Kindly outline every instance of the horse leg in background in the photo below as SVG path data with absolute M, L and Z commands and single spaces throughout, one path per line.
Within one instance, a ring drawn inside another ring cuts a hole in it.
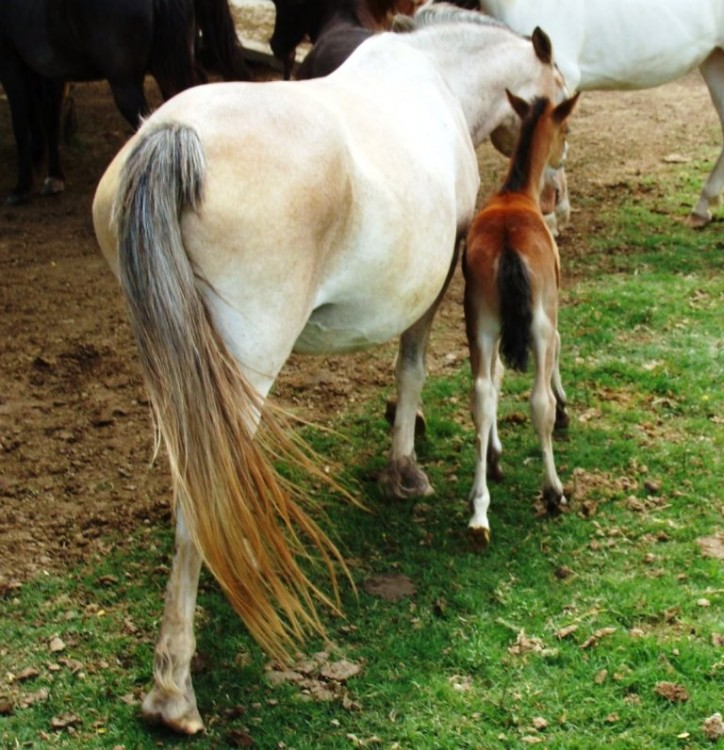
M 425 359 L 430 330 L 437 306 L 437 302 L 421 319 L 401 336 L 395 370 L 397 389 L 397 404 L 392 408 L 388 403 L 388 411 L 394 412 L 392 447 L 389 461 L 379 478 L 379 483 L 389 497 L 406 498 L 426 496 L 433 493 L 433 489 L 425 473 L 417 466 L 414 448 L 415 430 L 422 389 L 425 379 Z
M 457 237 L 450 269 L 440 292 L 432 306 L 415 324 L 402 334 L 396 361 L 396 379 L 397 401 L 395 405 L 388 404 L 388 414 L 394 414 L 392 446 L 388 464 L 379 477 L 379 483 L 388 496 L 404 499 L 431 495 L 434 491 L 426 475 L 416 463 L 414 444 L 417 425 L 422 425 L 420 432 L 424 432 L 424 420 L 419 409 L 422 389 L 425 379 L 425 358 L 432 322 L 454 273 L 460 249 L 460 239 Z
M 703 188 L 698 201 L 688 219 L 687 223 L 694 228 L 702 228 L 713 220 L 710 207 L 718 204 L 720 194 L 724 186 L 724 145 L 716 163 Z M 724 50 L 718 48 L 713 51 L 700 67 L 701 72 L 708 87 L 713 104 L 718 113 L 724 137 Z
M 37 95 L 36 77 L 16 56 L 9 56 L 0 61 L 1 82 L 5 91 L 10 109 L 13 132 L 16 143 L 18 178 L 15 186 L 5 200 L 5 205 L 18 205 L 29 201 L 33 180 L 33 167 L 43 160 L 43 134 L 40 102 Z
M 565 169 L 562 167 L 556 168 L 545 166 L 543 184 L 540 197 L 541 209 L 545 220 L 554 237 L 558 236 L 560 232 L 570 223 L 570 215 L 571 211 Z
M 563 488 L 555 468 L 552 436 L 556 418 L 556 399 L 552 385 L 557 359 L 559 343 L 555 322 L 548 314 L 542 320 L 534 321 L 532 328 L 533 343 L 532 347 L 535 363 L 535 379 L 530 399 L 532 422 L 540 440 L 544 465 L 543 499 L 549 513 L 557 513 L 566 502 L 563 492 Z
M 41 108 L 48 145 L 48 171 L 40 193 L 45 196 L 55 195 L 65 191 L 65 178 L 60 161 L 59 146 L 64 89 L 66 85 L 64 81 L 41 79 L 40 87 Z
M 78 123 L 74 92 L 75 84 L 66 82 L 63 88 L 61 111 L 61 130 L 64 143 L 69 144 L 77 132 L 78 127 Z
M 195 640 L 193 627 L 197 593 L 201 564 L 201 557 L 187 531 L 181 510 L 177 507 L 176 518 L 175 554 L 166 592 L 163 618 L 154 656 L 154 686 L 143 701 L 142 714 L 146 719 L 162 723 L 177 731 L 188 734 L 195 734 L 204 727 L 198 711 L 190 671 L 191 661 L 195 651 Z
M 135 131 L 139 126 L 141 118 L 147 115 L 149 111 L 143 88 L 143 76 L 139 79 L 108 79 L 110 84 L 115 104 L 123 116 Z

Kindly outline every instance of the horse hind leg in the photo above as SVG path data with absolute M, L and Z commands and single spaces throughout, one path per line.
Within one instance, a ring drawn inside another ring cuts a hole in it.
M 379 478 L 379 483 L 386 495 L 403 499 L 433 495 L 433 489 L 424 471 L 417 465 L 414 447 L 415 435 L 422 389 L 425 379 L 425 356 L 429 333 L 436 305 L 425 316 L 401 336 L 396 365 L 397 400 L 394 412 L 392 446 L 389 461 Z
M 560 512 L 562 506 L 566 504 L 562 484 L 557 474 L 554 460 L 552 435 L 556 419 L 556 397 L 552 386 L 557 350 L 557 334 L 552 322 L 546 317 L 541 321 L 533 322 L 533 347 L 535 363 L 535 380 L 530 399 L 532 421 L 541 445 L 544 467 L 543 498 L 548 512 L 552 514 Z
M 417 465 L 414 447 L 416 427 L 424 431 L 424 422 L 420 410 L 421 394 L 425 379 L 425 360 L 430 331 L 435 314 L 449 284 L 457 262 L 460 244 L 456 241 L 453 259 L 443 287 L 435 301 L 424 315 L 401 336 L 396 366 L 397 401 L 394 412 L 392 447 L 388 464 L 379 477 L 379 484 L 388 496 L 404 499 L 431 495 L 434 491 L 424 471 Z M 388 405 L 388 412 L 393 410 Z
M 195 734 L 204 728 L 197 706 L 191 678 L 191 661 L 195 651 L 194 616 L 201 563 L 201 557 L 189 535 L 179 506 L 177 513 L 175 542 L 176 549 L 171 572 L 166 591 L 163 619 L 154 657 L 154 686 L 143 701 L 142 714 L 148 720 L 164 724 L 174 730 L 186 734 Z
M 724 186 L 724 145 L 713 169 L 705 183 L 699 198 L 690 215 L 687 222 L 690 227 L 700 228 L 705 226 L 712 221 L 712 214 L 710 208 L 718 204 L 720 194 Z M 709 90 L 712 101 L 718 113 L 722 129 L 722 133 L 724 137 L 724 49 L 716 48 L 701 65 L 700 69 Z

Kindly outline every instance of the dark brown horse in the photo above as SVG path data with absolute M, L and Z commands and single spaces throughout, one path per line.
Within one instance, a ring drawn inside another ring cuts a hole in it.
M 55 0 L 1 0 L 0 5 L 0 80 L 7 94 L 18 153 L 18 181 L 6 201 L 14 205 L 29 198 L 34 166 L 38 166 L 46 146 L 49 153 L 48 177 L 43 191 L 47 193 L 60 192 L 65 185 L 58 152 L 61 103 L 64 81 L 108 80 L 118 109 L 134 130 L 149 109 L 142 88 L 147 72 L 156 79 L 164 99 L 206 79 L 196 59 L 199 51 L 210 66 L 227 79 L 249 79 L 248 73 L 226 0 L 123 0 L 59 2 Z
M 392 17 L 395 13 L 411 13 L 418 4 L 417 0 L 274 0 L 276 11 L 275 25 L 270 42 L 273 53 L 283 62 L 285 79 L 290 79 L 294 61 L 296 48 L 306 37 L 315 45 L 296 73 L 297 78 L 314 78 L 326 75 L 337 67 L 364 41 L 375 32 L 389 28 Z

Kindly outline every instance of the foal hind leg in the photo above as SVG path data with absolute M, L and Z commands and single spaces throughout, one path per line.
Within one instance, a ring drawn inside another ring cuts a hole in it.
M 499 403 L 502 384 L 502 380 L 504 375 L 504 368 L 499 356 L 496 354 L 492 372 L 492 379 L 495 389 L 495 403 L 496 411 L 490 427 L 489 440 L 487 450 L 487 478 L 497 482 L 503 481 L 503 472 L 500 464 L 500 460 L 502 455 L 502 444 L 499 437 L 497 426 L 497 404 Z
M 496 337 L 488 334 L 479 335 L 472 333 L 469 340 L 471 363 L 473 371 L 473 383 L 471 395 L 471 411 L 476 430 L 476 461 L 474 482 L 469 495 L 472 511 L 468 526 L 471 539 L 476 546 L 484 547 L 489 544 L 491 535 L 488 514 L 490 496 L 487 481 L 488 475 L 495 476 L 500 473 L 498 462 L 502 451 L 497 433 L 497 407 L 502 371 L 498 358 L 498 347 Z
M 187 734 L 195 734 L 204 728 L 197 706 L 190 671 L 191 661 L 195 651 L 195 640 L 193 626 L 201 559 L 200 555 L 188 533 L 180 508 L 177 512 L 175 544 L 176 549 L 171 572 L 166 591 L 163 619 L 154 657 L 154 686 L 143 702 L 142 714 L 147 719 L 161 723 L 176 731 Z
M 569 417 L 566 410 L 567 398 L 562 385 L 559 366 L 561 343 L 559 332 L 555 330 L 555 353 L 551 383 L 556 403 L 555 416 L 555 422 L 554 426 L 556 430 L 565 430 L 569 425 Z
M 689 226 L 700 228 L 712 221 L 712 215 L 710 207 L 718 204 L 720 194 L 724 186 L 724 145 L 713 169 L 704 185 L 698 201 L 691 213 L 687 222 Z M 724 49 L 715 49 L 700 66 L 700 70 L 708 87 L 713 104 L 718 113 L 724 137 Z
M 563 487 L 557 474 L 554 460 L 552 435 L 556 417 L 556 398 L 553 391 L 552 381 L 556 358 L 557 346 L 556 330 L 551 321 L 546 317 L 545 320 L 535 322 L 533 328 L 533 349 L 535 361 L 535 380 L 530 399 L 532 422 L 540 440 L 544 465 L 543 499 L 549 512 L 556 513 L 560 511 L 560 507 L 566 503 L 563 493 Z

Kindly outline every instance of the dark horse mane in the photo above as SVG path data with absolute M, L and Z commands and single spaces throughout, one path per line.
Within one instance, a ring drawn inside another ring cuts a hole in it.
M 518 143 L 514 152 L 508 174 L 499 194 L 519 192 L 525 187 L 530 171 L 530 164 L 531 152 L 535 130 L 550 101 L 545 97 L 537 97 L 532 101 L 529 113 L 522 123 Z

